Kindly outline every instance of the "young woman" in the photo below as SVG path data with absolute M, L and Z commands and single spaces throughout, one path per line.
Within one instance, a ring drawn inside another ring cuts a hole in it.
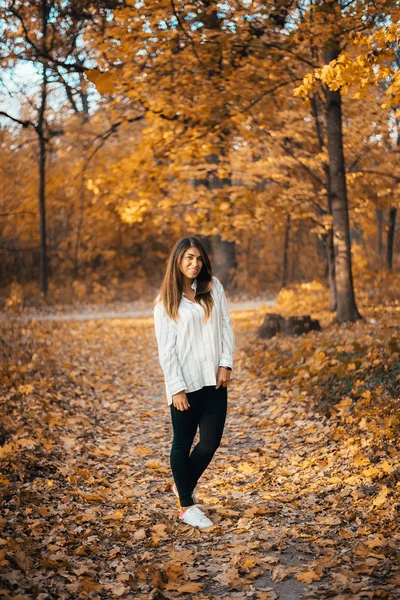
M 213 276 L 210 260 L 200 241 L 194 237 L 184 237 L 175 244 L 168 259 L 164 278 L 154 304 L 154 324 L 158 347 L 159 361 L 164 374 L 167 402 L 170 408 L 173 431 L 173 438 L 170 456 L 170 464 L 174 480 L 173 491 L 179 499 L 181 508 L 179 516 L 185 523 L 203 528 L 214 524 L 197 505 L 194 490 L 201 475 L 210 463 L 222 437 L 227 411 L 227 387 L 230 381 L 235 347 L 235 338 L 223 286 L 217 277 Z M 200 440 L 191 453 L 189 452 L 199 426 Z

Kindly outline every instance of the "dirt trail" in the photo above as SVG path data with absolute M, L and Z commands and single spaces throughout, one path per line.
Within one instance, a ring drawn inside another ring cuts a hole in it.
M 5 396 L 7 409 L 5 424 L 16 423 L 17 447 L 5 445 L 3 480 L 9 478 L 7 508 L 1 521 L 4 557 L 2 588 L 28 598 L 97 599 L 210 600 L 286 600 L 334 598 L 358 600 L 372 597 L 369 586 L 375 564 L 385 559 L 371 548 L 371 568 L 360 555 L 360 573 L 350 571 L 340 545 L 365 524 L 364 507 L 355 507 L 350 483 L 343 485 L 341 477 L 334 477 L 326 450 L 340 457 L 341 442 L 333 440 L 330 423 L 320 415 L 309 411 L 306 402 L 285 394 L 256 377 L 253 371 L 256 318 L 236 313 L 231 305 L 237 344 L 236 361 L 228 398 L 228 413 L 223 439 L 210 465 L 199 482 L 198 496 L 216 527 L 201 532 L 179 522 L 177 500 L 172 493 L 169 460 L 172 431 L 151 318 L 102 319 L 37 321 L 21 328 L 20 357 L 25 384 L 14 385 Z
M 140 306 L 126 305 L 118 309 L 89 309 L 81 312 L 77 311 L 65 312 L 57 312 L 41 313 L 32 311 L 20 316 L 13 317 L 9 315 L 0 313 L 0 323 L 12 320 L 17 322 L 38 321 L 85 321 L 90 320 L 113 319 L 146 318 L 153 315 L 152 305 L 150 303 L 146 304 L 141 303 Z M 230 310 L 241 310 L 258 309 L 264 306 L 273 306 L 276 300 L 272 298 L 266 298 L 264 299 L 259 299 L 234 302 L 228 302 Z

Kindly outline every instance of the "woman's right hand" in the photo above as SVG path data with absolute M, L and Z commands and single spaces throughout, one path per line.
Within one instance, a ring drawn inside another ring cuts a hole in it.
M 185 410 L 189 409 L 190 405 L 187 398 L 186 392 L 182 391 L 172 396 L 173 405 L 179 410 Z

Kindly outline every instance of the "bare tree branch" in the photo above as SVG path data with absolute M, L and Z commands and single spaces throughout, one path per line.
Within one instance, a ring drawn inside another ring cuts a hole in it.
M 19 211 L 21 212 L 13 213 L 0 213 L 0 217 L 11 217 L 18 216 L 24 214 L 28 214 L 34 216 L 36 216 L 36 213 L 29 211 Z
M 393 173 L 385 173 L 377 170 L 369 169 L 355 169 L 350 171 L 352 173 L 359 173 L 372 174 L 393 179 L 396 183 L 400 183 L 400 177 L 392 174 Z
M 33 122 L 29 120 L 22 120 L 12 116 L 7 113 L 3 111 L 0 111 L 0 116 L 3 116 L 9 119 L 27 129 L 30 125 L 31 126 L 35 128 L 35 126 Z

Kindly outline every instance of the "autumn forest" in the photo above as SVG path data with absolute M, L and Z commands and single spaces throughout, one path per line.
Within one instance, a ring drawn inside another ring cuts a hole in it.
M 282 600 L 399 598 L 400 420 L 400 101 L 400 3 L 392 0 L 192 0 L 0 0 L 0 142 L 2 151 L 0 209 L 0 600 L 113 599 Z M 154 332 L 152 302 L 161 282 L 172 246 L 183 236 L 196 236 L 209 254 L 213 270 L 224 286 L 237 342 L 225 434 L 210 467 L 199 482 L 199 496 L 216 524 L 210 531 L 196 531 L 178 521 L 169 462 L 171 430 Z M 279 323 L 306 323 L 306 329 L 274 328 Z

